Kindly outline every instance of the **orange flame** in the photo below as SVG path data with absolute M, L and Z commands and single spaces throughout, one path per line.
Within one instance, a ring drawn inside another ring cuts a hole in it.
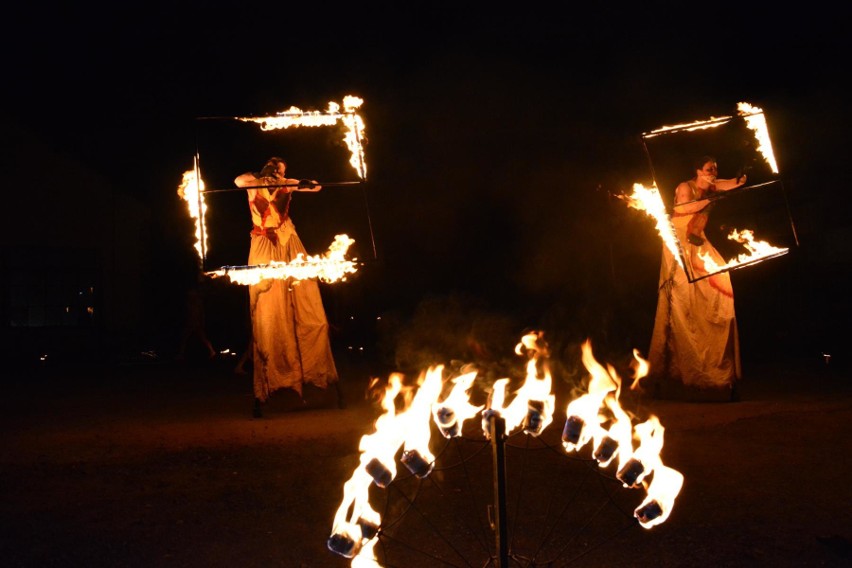
M 530 333 L 525 335 L 516 347 L 516 353 L 520 354 L 526 349 L 529 358 L 526 367 L 527 371 L 525 381 L 515 393 L 509 406 L 504 406 L 506 395 L 505 390 L 508 385 L 509 379 L 501 379 L 495 382 L 489 410 L 502 416 L 505 421 L 506 435 L 525 422 L 525 433 L 536 436 L 551 423 L 556 396 L 552 393 L 552 377 L 545 363 L 540 374 L 538 367 L 542 354 L 546 353 L 546 346 L 541 343 L 540 334 Z M 489 435 L 487 421 L 483 420 L 483 431 L 485 435 Z
M 781 247 L 777 247 L 765 241 L 755 241 L 753 231 L 747 229 L 742 231 L 732 230 L 728 237 L 728 239 L 741 243 L 746 248 L 747 252 L 741 253 L 736 258 L 729 260 L 726 264 L 719 266 L 708 254 L 699 252 L 699 256 L 704 263 L 707 272 L 712 273 L 737 267 L 747 263 L 752 263 L 762 261 L 769 257 L 779 256 L 787 253 L 790 249 Z
M 190 216 L 195 220 L 195 236 L 196 240 L 194 247 L 198 253 L 199 259 L 203 259 L 207 248 L 207 232 L 205 229 L 205 218 L 207 207 L 203 191 L 205 187 L 204 183 L 197 174 L 197 162 L 194 158 L 194 168 L 183 173 L 182 181 L 177 190 L 179 197 L 186 201 Z
M 594 438 L 602 438 L 604 433 L 600 425 L 599 413 L 605 399 L 609 393 L 620 388 L 620 380 L 605 369 L 593 356 L 590 340 L 586 339 L 582 345 L 582 362 L 590 374 L 589 383 L 587 387 L 587 393 L 571 401 L 566 408 L 566 415 L 569 421 L 575 420 L 580 430 L 576 440 L 571 437 L 563 437 L 563 445 L 566 451 L 577 451 Z
M 779 172 L 772 147 L 767 125 L 763 110 L 743 101 L 738 104 L 738 113 L 743 116 L 747 126 L 754 131 L 756 139 L 758 143 L 758 150 L 763 154 L 764 158 L 769 165 L 774 174 Z
M 416 452 L 418 458 L 427 464 L 433 462 L 434 458 L 429 449 L 429 444 L 431 435 L 430 418 L 433 405 L 440 395 L 444 368 L 441 364 L 430 368 L 421 376 L 419 381 L 420 385 L 408 409 L 404 414 L 404 421 L 399 426 L 405 431 L 405 455 L 411 455 L 411 452 Z M 422 477 L 424 472 L 417 474 Z
M 464 422 L 472 418 L 483 409 L 485 405 L 475 406 L 470 404 L 468 393 L 477 374 L 477 371 L 471 371 L 451 380 L 455 385 L 448 396 L 441 402 L 433 405 L 432 410 L 434 420 L 444 436 L 449 438 L 461 435 Z
M 328 108 L 325 112 L 317 111 L 304 111 L 294 106 L 271 117 L 237 117 L 238 121 L 258 123 L 263 131 L 305 126 L 309 127 L 332 126 L 341 121 L 346 128 L 344 140 L 351 154 L 350 163 L 361 179 L 366 179 L 366 168 L 363 141 L 365 140 L 363 119 L 356 111 L 363 103 L 363 99 L 348 94 L 343 100 L 343 111 L 341 112 L 341 105 L 333 101 L 328 103 Z
M 747 127 L 753 131 L 758 144 L 758 149 L 774 173 L 779 172 L 775 158 L 763 110 L 746 102 L 739 102 L 737 105 L 738 115 L 744 118 Z M 677 131 L 692 131 L 717 127 L 732 120 L 733 116 L 714 118 L 670 126 L 665 126 L 647 133 L 643 133 L 643 138 L 651 138 L 663 134 L 671 133 Z
M 497 413 L 506 416 L 507 434 L 522 422 L 524 413 L 534 408 L 541 428 L 531 428 L 528 413 L 525 433 L 536 436 L 551 423 L 555 397 L 551 392 L 551 378 L 544 360 L 548 350 L 539 333 L 524 335 L 515 352 L 528 355 L 526 380 L 514 395 L 512 403 L 505 407 L 509 378 L 495 380 L 488 410 L 470 404 L 469 391 L 478 373 L 472 371 L 452 379 L 453 387 L 445 400 L 438 402 L 444 383 L 442 365 L 432 366 L 420 375 L 417 389 L 404 387 L 402 374 L 392 373 L 380 402 L 384 411 L 376 421 L 374 433 L 362 437 L 359 446 L 361 453 L 360 464 L 344 487 L 344 498 L 335 516 L 329 546 L 331 550 L 353 560 L 352 567 L 379 567 L 374 551 L 382 517 L 369 505 L 369 489 L 374 484 L 384 488 L 396 477 L 395 456 L 405 442 L 401 460 L 408 465 L 406 455 L 413 454 L 429 467 L 424 472 L 408 468 L 422 478 L 430 472 L 434 458 L 429 450 L 431 432 L 430 415 L 446 438 L 459 435 L 461 423 L 477 414 Z M 621 381 L 612 365 L 602 366 L 593 356 L 590 339 L 582 345 L 582 361 L 590 375 L 587 393 L 568 404 L 567 415 L 579 414 L 590 426 L 582 443 L 564 447 L 578 449 L 593 437 L 598 442 L 606 438 L 614 440 L 618 448 L 598 464 L 604 468 L 617 454 L 620 468 L 631 462 L 640 466 L 629 487 L 647 486 L 646 499 L 634 515 L 646 529 L 664 522 L 670 513 L 683 481 L 682 474 L 663 465 L 660 457 L 664 429 L 655 416 L 633 427 L 630 416 L 618 403 Z M 637 363 L 636 381 L 648 371 L 635 349 Z M 633 436 L 640 442 L 638 448 L 633 452 Z M 608 419 L 612 423 L 608 430 L 601 427 Z M 534 407 L 533 402 L 543 403 Z
M 358 521 L 365 520 L 378 527 L 382 517 L 369 505 L 369 488 L 373 482 L 379 483 L 371 467 L 383 467 L 387 483 L 395 476 L 395 463 L 393 457 L 401 441 L 402 432 L 395 428 L 397 421 L 395 399 L 402 389 L 402 376 L 394 373 L 390 378 L 381 403 L 384 412 L 376 419 L 374 434 L 362 436 L 359 445 L 361 453 L 360 464 L 351 477 L 344 485 L 344 495 L 343 500 L 334 517 L 332 537 L 350 543 L 351 547 L 339 552 L 349 558 L 372 550 L 371 546 L 362 550 L 363 545 L 371 539 L 364 537 Z
M 732 117 L 711 117 L 710 119 L 675 125 L 661 127 L 648 133 L 644 133 L 642 137 L 649 138 L 675 131 L 692 131 L 712 128 L 717 127 L 731 120 Z
M 632 193 L 628 196 L 617 196 L 627 202 L 628 206 L 643 212 L 654 220 L 656 228 L 664 243 L 678 263 L 683 267 L 677 243 L 677 237 L 672 225 L 661 196 L 655 182 L 651 187 L 647 188 L 640 183 L 634 183 Z
M 640 390 L 640 380 L 648 375 L 650 367 L 649 362 L 641 357 L 638 350 L 634 348 L 633 351 L 634 361 L 632 366 L 634 370 L 634 379 L 630 387 L 630 390 Z
M 673 507 L 674 502 L 682 487 L 684 478 L 681 473 L 660 463 L 654 471 L 652 480 L 647 490 L 646 498 L 635 511 L 634 515 L 639 519 L 640 525 L 647 529 L 660 524 L 667 520 Z M 659 516 L 646 516 L 641 513 L 644 508 L 652 504 L 658 506 Z
M 327 251 L 321 255 L 311 255 L 306 257 L 301 252 L 294 260 L 287 262 L 272 261 L 267 264 L 255 265 L 240 267 L 226 267 L 206 274 L 213 277 L 227 276 L 234 283 L 244 285 L 252 285 L 266 279 L 285 279 L 292 278 L 297 283 L 302 280 L 315 278 L 328 283 L 346 279 L 346 275 L 357 272 L 357 259 L 349 260 L 344 257 L 355 240 L 344 234 L 337 235 Z
M 627 452 L 621 452 L 619 462 L 619 470 L 623 470 L 632 459 L 642 465 L 641 472 L 635 477 L 635 481 L 631 484 L 624 482 L 625 487 L 638 486 L 643 479 L 652 473 L 661 462 L 660 453 L 663 447 L 663 439 L 664 429 L 657 416 L 651 416 L 648 420 L 634 426 L 634 435 L 639 439 L 639 447 L 631 453 Z

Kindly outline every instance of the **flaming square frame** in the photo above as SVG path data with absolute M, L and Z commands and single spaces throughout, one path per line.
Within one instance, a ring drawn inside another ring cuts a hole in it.
M 714 207 L 713 220 L 706 228 L 708 238 L 725 258 L 731 258 L 725 265 L 712 267 L 704 274 L 695 274 L 690 264 L 685 261 L 684 244 L 675 237 L 680 260 L 690 283 L 721 273 L 738 269 L 787 254 L 790 246 L 799 245 L 796 231 L 772 146 L 763 110 L 746 103 L 738 103 L 738 114 L 663 127 L 642 134 L 642 141 L 653 181 L 663 200 L 669 228 L 674 236 L 670 220 L 674 207 L 674 190 L 680 182 L 695 175 L 691 166 L 698 157 L 704 155 L 714 156 L 720 164 L 720 178 L 732 178 L 747 174 L 748 184 L 737 189 L 718 193 L 711 198 Z M 774 243 L 784 243 L 780 247 L 764 241 L 753 241 L 752 228 L 759 236 L 770 236 Z
M 330 141 L 324 140 L 325 146 L 319 146 L 320 153 L 326 153 L 333 159 L 319 164 L 310 154 L 316 154 L 316 137 L 309 137 L 308 145 L 314 152 L 308 153 L 302 151 L 295 160 L 301 164 L 309 162 L 308 169 L 326 169 L 338 159 L 338 150 L 329 146 L 345 146 L 349 155 L 348 164 L 357 174 L 357 181 L 318 181 L 324 187 L 362 184 L 366 181 L 367 169 L 364 147 L 365 141 L 365 123 L 359 112 L 363 99 L 347 94 L 341 103 L 329 102 L 326 111 L 302 110 L 294 106 L 273 115 L 256 117 L 246 116 L 209 116 L 196 118 L 196 125 L 203 121 L 236 124 L 256 124 L 262 133 L 300 127 L 325 127 L 324 131 L 341 125 L 341 140 Z M 208 148 L 203 157 L 214 167 L 206 175 L 213 173 L 213 184 L 206 184 L 202 177 L 201 164 L 202 153 L 199 144 L 199 134 L 196 130 L 196 150 L 192 172 L 187 172 L 180 194 L 189 206 L 191 215 L 196 221 L 197 249 L 203 265 L 207 263 L 209 251 L 206 216 L 210 213 L 206 201 L 206 194 L 221 193 L 240 195 L 245 189 L 230 187 L 234 168 L 223 166 L 234 161 L 235 155 L 243 162 L 268 155 L 281 155 L 277 144 L 272 147 L 259 141 L 255 133 L 252 138 L 245 138 L 249 132 L 238 126 L 217 126 L 220 143 Z M 221 233 L 231 235 L 238 231 L 238 224 L 243 220 L 232 217 L 230 212 L 242 209 L 241 204 L 231 203 L 215 208 L 221 218 L 214 223 L 214 228 L 222 228 Z M 231 260 L 244 253 L 241 249 L 226 250 L 233 245 L 226 238 L 217 249 L 216 255 Z M 375 258 L 376 254 L 371 223 L 367 209 L 368 230 Z M 332 215 L 327 209 L 314 212 L 313 218 Z M 348 178 L 346 174 L 335 166 L 333 175 Z M 327 223 L 320 223 L 320 227 L 331 227 L 337 224 L 329 219 Z M 331 235 L 322 235 L 315 239 L 325 243 Z M 352 211 L 352 203 L 345 207 L 331 208 Z M 257 151 L 263 144 L 267 146 L 265 150 Z M 335 199 L 351 199 L 344 195 Z M 223 127 L 225 138 L 222 142 Z

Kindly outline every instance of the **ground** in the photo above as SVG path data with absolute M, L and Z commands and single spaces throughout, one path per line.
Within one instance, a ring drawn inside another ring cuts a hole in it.
M 352 562 L 326 547 L 345 484 L 359 463 L 359 439 L 372 432 L 379 410 L 366 395 L 373 370 L 358 360 L 338 356 L 345 407 L 339 409 L 334 391 L 309 390 L 304 408 L 290 391 L 274 393 L 262 419 L 251 418 L 251 376 L 233 374 L 233 360 L 168 362 L 156 361 L 97 367 L 23 369 L 5 379 L 0 450 L 0 556 L 5 566 L 223 566 L 343 567 Z M 848 566 L 852 528 L 847 461 L 852 445 L 848 430 L 852 415 L 851 376 L 819 361 L 753 364 L 738 402 L 698 403 L 653 400 L 636 395 L 631 402 L 637 415 L 657 414 L 665 428 L 664 463 L 684 474 L 684 485 L 667 522 L 648 530 L 637 526 L 630 515 L 645 493 L 613 483 L 613 472 L 591 465 L 588 449 L 567 457 L 559 442 L 565 417 L 558 418 L 538 437 L 515 433 L 506 441 L 507 533 L 513 566 Z M 485 566 L 497 540 L 484 521 L 494 494 L 492 448 L 488 441 L 444 441 L 432 474 L 420 480 L 398 464 L 397 482 L 384 490 L 371 486 L 384 519 L 386 566 Z M 538 535 L 551 542 L 534 562 Z M 455 528 L 448 516 L 472 519 L 465 529 Z

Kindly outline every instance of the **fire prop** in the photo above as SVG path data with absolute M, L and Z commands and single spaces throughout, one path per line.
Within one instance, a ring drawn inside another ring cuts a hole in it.
M 348 260 L 344 257 L 354 240 L 343 234 L 337 235 L 327 251 L 321 255 L 306 256 L 300 255 L 292 261 L 246 266 L 225 266 L 205 274 L 212 277 L 227 276 L 233 283 L 248 285 L 270 278 L 283 279 L 291 278 L 296 282 L 307 279 L 316 278 L 328 283 L 345 280 L 345 275 L 357 272 L 357 259 Z M 356 112 L 364 102 L 360 97 L 346 96 L 341 104 L 329 101 L 327 112 L 303 111 L 294 106 L 287 110 L 268 117 L 226 117 L 231 120 L 257 123 L 265 131 L 295 127 L 332 126 L 340 122 L 345 126 L 344 141 L 351 152 L 350 163 L 362 181 L 366 179 L 366 168 L 364 148 L 364 119 Z M 207 245 L 205 215 L 207 208 L 204 194 L 224 192 L 244 191 L 248 188 L 206 189 L 200 174 L 196 155 L 193 169 L 184 173 L 178 194 L 187 204 L 191 216 L 195 221 L 196 247 L 202 266 L 208 249 Z M 313 188 L 315 184 L 309 180 L 301 180 L 296 184 L 285 184 L 306 188 Z M 362 182 L 322 182 L 322 186 L 343 186 Z M 375 242 L 373 248 L 375 256 Z
M 386 490 L 397 478 L 396 455 L 410 473 L 424 479 L 433 471 L 435 458 L 430 450 L 432 422 L 442 437 L 449 440 L 460 437 L 465 423 L 481 413 L 482 435 L 491 442 L 494 451 L 496 512 L 493 525 L 497 538 L 496 547 L 503 566 L 508 566 L 505 535 L 505 480 L 502 473 L 502 449 L 505 436 L 520 428 L 529 436 L 537 437 L 551 424 L 556 403 L 549 369 L 547 348 L 539 332 L 524 335 L 515 352 L 528 358 L 524 383 L 510 396 L 506 391 L 510 379 L 500 379 L 494 383 L 487 405 L 476 406 L 469 401 L 477 372 L 471 371 L 456 377 L 444 377 L 444 366 L 434 366 L 420 374 L 416 386 L 406 390 L 402 374 L 391 374 L 381 402 L 382 413 L 376 421 L 373 433 L 362 437 L 359 446 L 361 454 L 358 466 L 343 487 L 343 500 L 336 513 L 327 546 L 332 552 L 352 560 L 352 566 L 380 566 L 374 549 L 383 533 L 381 517 L 370 503 L 370 490 Z M 660 455 L 663 445 L 663 427 L 654 415 L 634 427 L 630 415 L 620 406 L 621 380 L 612 366 L 597 363 L 588 340 L 582 345 L 582 362 L 590 374 L 585 394 L 568 403 L 562 439 L 565 452 L 578 452 L 591 441 L 599 468 L 604 468 L 617 459 L 617 477 L 626 489 L 646 488 L 646 498 L 634 512 L 634 517 L 643 528 L 650 528 L 664 522 L 669 516 L 683 482 L 683 474 L 663 465 Z M 647 363 L 634 351 L 636 375 L 634 385 L 647 373 Z
M 344 140 L 351 153 L 350 163 L 362 180 L 366 180 L 366 168 L 363 144 L 364 136 L 364 122 L 362 118 L 356 111 L 363 103 L 363 99 L 350 95 L 344 97 L 342 105 L 335 102 L 328 102 L 328 108 L 325 112 L 315 111 L 304 111 L 292 105 L 288 110 L 269 117 L 236 117 L 240 121 L 257 123 L 265 131 L 298 127 L 332 126 L 340 122 L 346 127 Z
M 243 285 L 252 285 L 266 279 L 285 279 L 292 278 L 296 284 L 300 281 L 315 278 L 327 283 L 345 280 L 347 275 L 357 272 L 357 259 L 349 260 L 344 257 L 355 240 L 344 234 L 337 235 L 327 251 L 321 255 L 304 256 L 300 253 L 295 259 L 289 262 L 280 262 L 272 261 L 268 264 L 239 266 L 225 266 L 218 270 L 204 273 L 209 276 L 216 277 L 227 276 L 232 283 Z
M 698 253 L 704 265 L 701 275 L 696 276 L 687 271 L 688 279 L 693 282 L 714 274 L 740 268 L 789 253 L 789 248 L 775 246 L 765 241 L 755 241 L 753 231 L 749 229 L 738 230 L 732 228 L 727 238 L 743 245 L 745 251 L 721 265 L 704 253 Z M 645 213 L 655 221 L 656 228 L 665 246 L 671 253 L 682 269 L 685 269 L 683 249 L 655 182 L 649 189 L 639 183 L 634 184 L 632 194 L 617 196 L 626 202 L 628 206 Z M 737 104 L 738 114 L 753 133 L 757 142 L 757 149 L 771 169 L 772 173 L 779 173 L 773 150 L 763 110 L 744 101 Z M 734 116 L 725 116 L 671 126 L 665 126 L 642 135 L 643 140 L 666 134 L 715 128 L 734 120 Z M 727 197 L 734 192 L 720 192 L 702 199 L 710 201 Z M 775 182 L 761 184 L 750 186 L 752 190 Z
M 655 221 L 656 228 L 665 245 L 672 253 L 674 257 L 679 263 L 683 267 L 678 240 L 665 206 L 655 183 L 649 189 L 640 183 L 634 183 L 633 192 L 630 196 L 618 195 L 617 197 L 626 201 L 628 206 L 645 213 Z
M 676 235 L 655 183 L 650 189 L 639 183 L 633 185 L 633 192 L 627 196 L 622 195 L 618 197 L 626 202 L 629 207 L 636 209 L 645 213 L 655 221 L 656 228 L 665 246 L 669 249 L 680 266 L 684 268 L 679 242 Z M 790 251 L 785 247 L 777 247 L 765 241 L 755 241 L 753 231 L 748 229 L 740 231 L 732 229 L 727 238 L 743 245 L 746 250 L 735 258 L 720 266 L 705 254 L 699 253 L 708 274 L 713 274 L 739 268 L 783 255 Z
M 197 165 L 197 160 L 194 160 L 194 166 L 192 170 L 184 172 L 182 181 L 178 188 L 177 193 L 187 204 L 190 216 L 194 219 L 195 225 L 195 235 L 196 241 L 194 246 L 199 255 L 199 259 L 203 259 L 206 255 L 207 245 L 205 225 L 205 216 L 207 209 L 207 205 L 203 195 L 204 191 L 204 182 L 200 178 Z
M 745 120 L 746 124 L 754 133 L 758 146 L 758 150 L 763 156 L 773 173 L 778 173 L 778 169 L 773 151 L 763 110 L 746 102 L 740 102 L 737 106 L 739 116 Z M 718 127 L 733 120 L 734 116 L 717 117 L 705 120 L 670 126 L 665 126 L 642 135 L 644 139 L 652 138 L 664 134 L 670 134 L 675 132 L 692 131 Z
M 347 259 L 346 255 L 354 240 L 344 233 L 336 236 L 326 252 L 320 255 L 299 256 L 290 262 L 272 262 L 262 265 L 224 266 L 217 270 L 205 272 L 207 276 L 216 277 L 227 276 L 232 283 L 243 285 L 253 285 L 265 279 L 286 279 L 291 278 L 296 282 L 313 278 L 329 283 L 346 280 L 346 275 L 357 272 L 358 259 Z M 196 169 L 184 172 L 182 182 L 177 191 L 178 195 L 185 200 L 191 216 L 195 221 L 196 250 L 202 262 L 204 258 L 207 246 L 204 214 L 208 209 L 204 198 L 205 186 Z
M 786 254 L 790 250 L 787 248 L 774 246 L 765 241 L 755 241 L 753 233 L 751 230 L 738 231 L 733 228 L 727 238 L 740 243 L 746 248 L 747 252 L 742 253 L 722 266 L 718 266 L 709 255 L 699 253 L 699 256 L 703 261 L 708 272 L 719 272 L 758 262 Z

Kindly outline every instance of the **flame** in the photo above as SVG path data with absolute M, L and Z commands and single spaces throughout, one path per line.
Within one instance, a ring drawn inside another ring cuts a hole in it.
M 639 441 L 639 445 L 633 453 L 622 452 L 619 461 L 619 474 L 632 461 L 638 462 L 641 466 L 641 471 L 632 483 L 624 482 L 624 487 L 637 486 L 661 464 L 660 453 L 663 447 L 663 440 L 664 428 L 656 416 L 651 416 L 648 420 L 634 426 L 634 435 Z
M 595 457 L 598 462 L 599 467 L 604 468 L 608 466 L 614 458 L 622 454 L 619 448 L 630 448 L 632 437 L 632 421 L 618 401 L 618 395 L 610 392 L 606 397 L 604 402 L 612 417 L 612 423 L 609 429 L 605 431 L 601 428 L 595 429 L 593 433 L 595 451 Z M 604 441 L 613 444 L 614 448 L 607 455 L 601 451 Z
M 204 258 L 207 247 L 207 232 L 205 229 L 205 217 L 207 209 L 204 193 L 205 185 L 198 175 L 197 160 L 194 159 L 193 169 L 183 173 L 182 181 L 177 190 L 177 193 L 187 204 L 190 216 L 195 220 L 195 236 L 196 240 L 194 246 L 198 253 L 200 259 Z
M 344 496 L 334 518 L 331 540 L 335 538 L 351 543 L 351 550 L 337 551 L 348 558 L 363 552 L 372 551 L 372 547 L 362 548 L 368 538 L 364 538 L 357 521 L 364 519 L 378 527 L 382 517 L 369 505 L 369 488 L 373 482 L 387 484 L 395 475 L 395 466 L 394 455 L 401 442 L 403 432 L 396 426 L 398 422 L 395 401 L 402 389 L 402 375 L 392 373 L 380 405 L 384 411 L 376 420 L 374 433 L 361 437 L 359 445 L 361 453 L 360 464 L 343 488 Z M 383 482 L 378 479 L 375 470 L 378 466 L 383 467 L 386 478 Z
M 619 198 L 625 200 L 629 206 L 645 213 L 655 221 L 656 228 L 664 243 L 678 263 L 683 267 L 677 243 L 677 237 L 656 184 L 654 182 L 651 187 L 647 188 L 640 183 L 634 183 L 632 193 L 628 196 L 619 195 Z
M 566 409 L 566 431 L 573 418 L 575 426 L 581 429 L 575 436 L 569 436 L 563 435 L 563 445 L 567 452 L 578 450 L 594 438 L 602 438 L 604 433 L 600 426 L 599 413 L 605 399 L 609 393 L 620 389 L 620 380 L 601 365 L 593 356 L 590 339 L 586 339 L 581 347 L 582 353 L 582 362 L 590 374 L 590 378 L 586 393 L 570 402 Z
M 646 498 L 635 511 L 635 515 L 640 521 L 640 525 L 647 529 L 662 523 L 669 517 L 675 501 L 682 487 L 684 478 L 681 473 L 660 463 L 655 469 L 652 480 L 647 490 Z M 644 507 L 652 504 L 657 505 L 660 514 L 652 518 L 644 518 L 640 513 Z
M 468 393 L 477 374 L 475 370 L 452 379 L 454 386 L 448 396 L 441 402 L 433 405 L 432 410 L 434 420 L 445 437 L 451 437 L 460 436 L 463 428 L 463 423 L 476 415 L 483 409 L 485 405 L 475 406 L 470 404 Z
M 547 352 L 546 347 L 541 341 L 541 334 L 531 333 L 525 335 L 515 349 L 516 353 L 521 354 L 526 350 L 528 357 L 525 379 L 508 406 L 504 406 L 506 395 L 505 390 L 508 385 L 508 379 L 501 379 L 495 382 L 489 410 L 503 417 L 505 421 L 506 435 L 516 428 L 525 422 L 525 433 L 536 436 L 551 423 L 556 396 L 552 393 L 552 378 L 546 363 L 539 372 L 538 366 Z M 489 432 L 487 420 L 483 420 L 483 431 L 487 437 Z
M 378 541 L 374 539 L 364 544 L 360 554 L 355 558 L 353 560 L 350 566 L 353 568 L 373 568 L 381 566 L 376 559 L 373 549 Z
M 405 433 L 405 456 L 410 455 L 413 451 L 424 463 L 430 463 L 435 460 L 429 449 L 429 443 L 431 435 L 430 418 L 433 405 L 440 395 L 444 368 L 441 364 L 430 368 L 419 380 L 420 385 L 414 397 L 408 410 L 404 415 L 404 423 L 399 424 Z M 423 476 L 422 472 L 417 474 Z
M 641 379 L 648 375 L 650 367 L 649 362 L 641 357 L 638 350 L 634 348 L 633 351 L 634 361 L 632 365 L 634 369 L 634 379 L 630 387 L 630 390 L 637 390 L 641 389 L 640 384 Z
M 366 179 L 366 173 L 365 155 L 363 145 L 365 139 L 363 118 L 356 112 L 363 103 L 363 99 L 349 95 L 344 97 L 341 112 L 341 105 L 333 101 L 328 103 L 327 111 L 304 111 L 294 106 L 273 116 L 267 117 L 236 117 L 240 121 L 257 123 L 265 131 L 305 126 L 309 127 L 332 126 L 341 121 L 346 128 L 344 140 L 351 154 L 350 163 L 361 179 Z
M 720 266 L 707 253 L 699 252 L 699 258 L 704 262 L 705 270 L 709 273 L 713 273 L 737 267 L 747 263 L 752 263 L 761 261 L 767 258 L 786 254 L 790 249 L 782 247 L 777 247 L 765 241 L 755 241 L 753 231 L 746 229 L 741 232 L 733 228 L 727 238 L 743 244 L 747 251 L 730 260 L 725 264 Z
M 644 138 L 649 138 L 675 131 L 692 131 L 713 128 L 724 124 L 733 118 L 729 116 L 727 117 L 711 117 L 710 119 L 681 124 L 670 126 L 664 126 L 643 135 Z
M 419 376 L 416 387 L 403 387 L 403 375 L 392 373 L 379 401 L 383 412 L 376 420 L 373 433 L 362 437 L 359 444 L 360 456 L 359 465 L 343 486 L 343 499 L 335 515 L 328 547 L 331 551 L 352 559 L 351 567 L 380 567 L 374 551 L 381 529 L 381 516 L 369 503 L 370 488 L 375 485 L 385 489 L 396 476 L 395 456 L 404 443 L 401 461 L 407 465 L 406 456 L 415 455 L 421 464 L 429 465 L 421 470 L 409 469 L 420 477 L 425 477 L 432 469 L 434 458 L 429 449 L 432 418 L 447 439 L 461 434 L 461 423 L 481 412 L 483 419 L 483 433 L 488 437 L 485 425 L 490 417 L 499 414 L 506 417 L 507 434 L 522 422 L 526 413 L 525 433 L 536 436 L 550 424 L 556 396 L 551 393 L 552 380 L 546 364 L 548 349 L 539 332 L 524 336 L 516 347 L 517 354 L 528 356 L 526 381 L 514 394 L 511 404 L 505 406 L 509 378 L 495 380 L 488 409 L 470 404 L 469 392 L 477 375 L 476 371 L 468 372 L 447 381 L 443 380 L 444 366 L 433 365 Z M 586 394 L 572 401 L 567 407 L 569 416 L 578 415 L 589 425 L 584 441 L 571 447 L 578 449 L 594 436 L 597 442 L 607 439 L 614 441 L 615 448 L 598 466 L 605 467 L 618 455 L 620 468 L 631 464 L 638 465 L 627 487 L 647 486 L 646 499 L 634 513 L 645 529 L 664 522 L 670 513 L 683 481 L 682 473 L 662 465 L 663 427 L 655 416 L 633 427 L 631 417 L 618 403 L 622 383 L 612 365 L 602 366 L 593 356 L 590 339 L 582 344 L 582 362 L 591 375 Z M 634 349 L 637 381 L 647 372 L 647 364 Z M 448 396 L 439 402 L 441 392 L 446 383 L 454 384 Z M 540 428 L 532 428 L 530 412 L 533 408 Z M 638 448 L 633 452 L 634 437 L 639 441 Z M 607 421 L 612 423 L 607 430 L 601 425 Z
M 779 172 L 775 158 L 763 110 L 746 102 L 738 102 L 737 107 L 737 114 L 744 118 L 747 127 L 754 131 L 755 137 L 758 143 L 758 151 L 762 153 L 764 158 L 774 174 Z M 647 133 L 643 133 L 643 138 L 649 138 L 664 134 L 680 131 L 692 131 L 717 127 L 732 120 L 732 116 L 713 118 L 670 126 L 665 126 Z
M 765 117 L 762 109 L 751 105 L 745 102 L 740 102 L 738 105 L 738 113 L 743 116 L 747 126 L 754 131 L 756 139 L 758 143 L 758 150 L 763 154 L 764 158 L 769 165 L 773 173 L 779 173 L 772 146 Z
M 305 256 L 300 252 L 295 259 L 288 262 L 282 261 L 272 261 L 267 264 L 231 267 L 225 267 L 205 274 L 213 277 L 226 276 L 234 283 L 244 285 L 252 285 L 266 279 L 286 279 L 291 278 L 296 282 L 313 278 L 329 283 L 345 279 L 346 275 L 357 272 L 357 259 L 349 260 L 344 257 L 355 240 L 343 234 L 337 235 L 327 251 L 321 255 L 313 255 Z
M 344 485 L 344 498 L 335 516 L 329 548 L 347 557 L 354 557 L 367 564 L 351 564 L 369 566 L 370 555 L 374 563 L 373 548 L 369 543 L 375 535 L 366 536 L 355 526 L 365 523 L 374 527 L 380 527 L 381 517 L 369 504 L 369 488 L 373 482 L 384 489 L 396 475 L 395 455 L 405 441 L 402 461 L 411 456 L 416 456 L 415 465 L 424 464 L 428 466 L 421 471 L 409 468 L 421 478 L 429 474 L 434 457 L 429 450 L 431 429 L 429 420 L 430 410 L 440 394 L 444 366 L 438 365 L 430 368 L 419 377 L 416 393 L 411 389 L 403 389 L 403 376 L 398 373 L 391 374 L 381 402 L 384 411 L 376 421 L 374 434 L 362 436 L 359 446 L 361 452 L 360 465 Z M 350 544 L 343 551 L 333 548 L 333 542 Z M 403 398 L 401 406 L 397 411 L 397 398 Z

